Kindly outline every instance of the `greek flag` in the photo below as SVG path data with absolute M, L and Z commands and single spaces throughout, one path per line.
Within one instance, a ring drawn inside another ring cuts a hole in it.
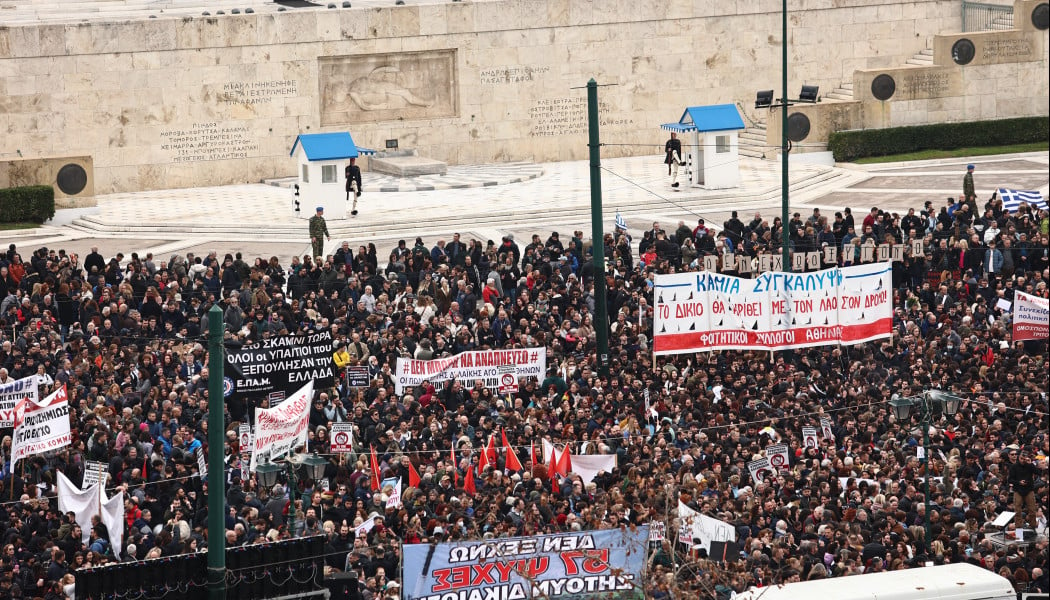
M 615 227 L 623 230 L 627 230 L 627 224 L 625 220 L 617 210 L 615 217 Z
M 1050 210 L 1046 201 L 1041 192 L 1035 191 L 1014 190 L 1003 188 L 999 188 L 998 193 L 1003 202 L 1004 210 L 1010 213 L 1016 213 L 1019 209 L 1021 203 L 1025 202 L 1035 209 L 1040 210 Z

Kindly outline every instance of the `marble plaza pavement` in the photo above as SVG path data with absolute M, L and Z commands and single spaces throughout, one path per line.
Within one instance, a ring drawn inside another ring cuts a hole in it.
M 26 253 L 44 245 L 86 255 L 94 245 L 105 255 L 151 252 L 164 261 L 173 253 L 241 250 L 247 257 L 276 255 L 283 261 L 310 251 L 306 220 L 317 205 L 323 205 L 332 237 L 325 250 L 332 253 L 344 239 L 353 247 L 373 241 L 381 251 L 392 249 L 398 239 L 422 238 L 428 247 L 458 231 L 464 239 L 498 240 L 510 233 L 523 245 L 534 232 L 546 238 L 554 229 L 567 236 L 577 229 L 590 236 L 590 175 L 587 161 L 538 164 L 524 163 L 452 167 L 446 177 L 398 179 L 367 173 L 358 217 L 346 218 L 343 198 L 301 198 L 301 213 L 296 216 L 292 189 L 266 183 L 100 195 L 97 208 L 59 210 L 55 219 L 37 230 L 6 232 L 3 237 Z M 873 165 L 816 166 L 797 163 L 790 166 L 790 209 L 807 217 L 815 207 L 830 215 L 848 205 L 860 219 L 873 206 L 903 213 L 929 199 L 939 208 L 947 196 L 959 195 L 966 163 L 976 163 L 975 177 L 979 198 L 987 198 L 997 186 L 1050 192 L 1050 152 Z M 605 231 L 611 230 L 615 213 L 621 213 L 633 233 L 639 234 L 658 220 L 664 229 L 673 230 L 680 219 L 693 226 L 700 217 L 719 228 L 735 209 L 746 222 L 757 212 L 770 220 L 780 214 L 780 162 L 741 158 L 741 187 L 728 190 L 672 189 L 660 156 L 603 159 L 601 172 Z

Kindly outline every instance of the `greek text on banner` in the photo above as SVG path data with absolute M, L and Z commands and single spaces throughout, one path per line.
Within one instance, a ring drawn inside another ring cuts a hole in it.
M 474 381 L 481 380 L 488 389 L 499 389 L 502 377 L 514 382 L 519 379 L 529 377 L 540 380 L 544 379 L 546 368 L 546 348 L 526 348 L 526 349 L 470 351 L 461 353 L 454 356 L 429 360 L 420 360 L 398 357 L 396 366 L 395 393 L 399 394 L 426 381 L 436 384 L 454 379 L 461 381 L 465 387 L 472 387 Z
M 852 345 L 891 335 L 893 299 L 891 266 L 886 263 L 876 263 L 805 273 L 763 273 L 751 279 L 710 272 L 677 273 L 656 276 L 655 288 L 654 354 L 672 354 L 729 349 L 750 349 L 773 350 L 833 344 Z
M 639 527 L 463 542 L 405 545 L 403 564 L 403 600 L 467 600 L 494 598 L 502 600 L 543 598 L 554 600 L 561 598 L 576 600 L 641 600 L 644 596 L 642 574 L 645 563 L 649 532 L 647 524 Z
M 326 330 L 310 334 L 279 336 L 241 347 L 227 349 L 224 364 L 224 396 L 228 399 L 242 399 L 248 396 L 270 398 L 272 407 L 309 380 L 318 388 L 334 386 L 334 373 L 332 333 Z
M 1013 318 L 1012 337 L 1013 341 L 1046 339 L 1050 338 L 1050 300 L 1016 291 Z

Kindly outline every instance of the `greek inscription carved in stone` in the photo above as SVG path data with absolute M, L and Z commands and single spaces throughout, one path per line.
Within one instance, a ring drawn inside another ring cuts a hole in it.
M 949 73 L 927 73 L 926 74 L 906 75 L 903 79 L 902 89 L 906 94 L 913 95 L 921 94 L 935 96 L 947 92 L 949 88 Z
M 983 47 L 982 54 L 984 59 L 1009 58 L 1026 57 L 1032 54 L 1032 47 L 1028 40 L 1024 39 L 1003 39 L 998 40 L 990 40 L 986 41 Z
M 198 122 L 185 129 L 174 129 L 162 131 L 160 149 L 171 153 L 171 161 L 177 163 L 246 158 L 257 155 L 260 147 L 250 139 L 248 126 L 239 123 Z
M 530 109 L 530 117 L 532 121 L 530 137 L 550 137 L 562 135 L 586 133 L 588 129 L 587 114 L 587 102 L 585 98 L 564 97 L 538 100 Z M 604 102 L 599 102 L 599 126 L 615 128 L 634 124 L 634 120 L 628 117 L 613 115 L 610 106 Z
M 217 96 L 219 102 L 226 104 L 255 104 L 270 103 L 275 97 L 298 96 L 297 80 L 269 80 L 267 81 L 235 82 L 224 83 L 221 91 Z
M 479 75 L 482 84 L 512 84 L 536 81 L 540 76 L 549 72 L 550 66 L 501 66 L 481 70 Z

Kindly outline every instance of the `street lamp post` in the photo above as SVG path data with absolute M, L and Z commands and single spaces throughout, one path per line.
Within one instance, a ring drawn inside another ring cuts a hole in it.
M 299 477 L 316 481 L 324 477 L 324 473 L 327 465 L 327 460 L 314 454 L 301 453 L 288 456 L 283 464 L 267 461 L 258 465 L 256 469 L 256 475 L 261 486 L 268 489 L 275 485 L 281 472 L 286 471 L 288 480 L 289 494 L 289 520 L 291 532 L 294 538 L 296 511 L 295 507 L 297 484 L 297 469 Z
M 925 540 L 925 548 L 928 557 L 930 553 L 931 536 L 930 479 L 929 457 L 930 447 L 929 430 L 932 418 L 940 412 L 949 417 L 954 416 L 957 412 L 962 399 L 958 397 L 939 390 L 928 390 L 916 397 L 903 398 L 896 394 L 891 398 L 890 403 L 894 416 L 900 423 L 909 419 L 913 408 L 918 409 L 923 435 L 923 456 L 920 460 L 924 466 L 924 494 L 925 512 L 924 516 Z

